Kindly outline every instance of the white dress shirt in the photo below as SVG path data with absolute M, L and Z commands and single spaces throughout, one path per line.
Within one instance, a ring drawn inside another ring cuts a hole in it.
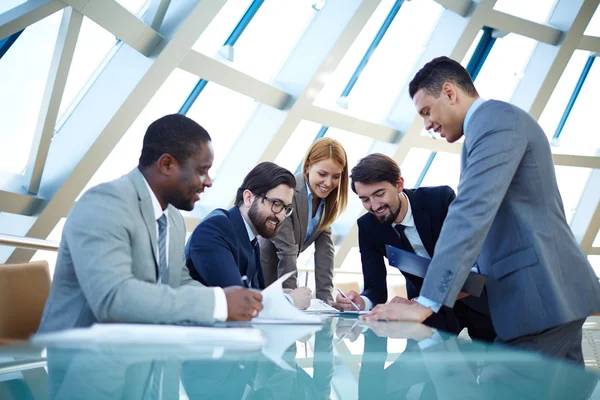
M 167 231 L 166 240 L 166 251 L 167 269 L 168 271 L 169 249 L 169 242 L 170 236 L 168 218 L 168 208 L 163 211 L 158 199 L 145 178 L 144 179 L 150 195 L 153 208 L 156 230 L 156 236 L 158 239 L 159 232 L 158 219 L 164 214 L 167 218 L 167 223 L 166 227 Z M 215 304 L 213 316 L 216 321 L 225 321 L 227 318 L 227 300 L 223 289 L 218 287 L 213 287 L 214 293 Z M 156 253 L 160 259 L 158 244 L 157 243 Z
M 391 223 L 395 230 L 396 225 L 404 225 L 404 233 L 416 254 L 427 259 L 432 259 L 425 248 L 417 230 L 415 224 L 410 201 L 404 192 L 401 192 L 407 202 L 407 211 L 402 221 L 398 223 Z M 365 310 L 372 310 L 373 305 L 370 299 L 365 296 L 361 296 L 365 303 Z
M 246 220 L 242 214 L 242 219 L 245 225 L 249 239 L 250 239 L 251 243 L 257 236 L 252 229 L 249 224 Z M 288 294 L 284 292 L 284 295 L 292 305 L 295 305 L 293 298 Z

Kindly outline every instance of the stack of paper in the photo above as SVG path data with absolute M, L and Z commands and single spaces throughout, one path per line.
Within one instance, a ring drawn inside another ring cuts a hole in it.
M 262 299 L 263 309 L 252 321 L 252 323 L 305 324 L 322 324 L 322 320 L 319 316 L 305 314 L 288 301 L 284 294 L 282 287 L 282 283 L 294 273 L 292 272 L 284 275 L 261 292 L 263 300 Z

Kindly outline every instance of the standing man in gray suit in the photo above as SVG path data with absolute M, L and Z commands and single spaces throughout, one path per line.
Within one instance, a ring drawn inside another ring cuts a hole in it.
M 197 123 L 182 115 L 175 114 L 162 117 L 150 125 L 144 137 L 142 153 L 137 168 L 118 179 L 95 187 L 86 192 L 71 210 L 64 227 L 52 286 L 38 332 L 46 332 L 89 326 L 97 322 L 158 323 L 204 323 L 219 320 L 249 320 L 262 309 L 262 296 L 258 291 L 237 287 L 223 289 L 206 287 L 192 279 L 185 264 L 184 248 L 185 234 L 184 220 L 178 209 L 191 210 L 205 188 L 212 186 L 208 172 L 212 164 L 214 155 L 209 134 Z
M 600 285 L 585 255 L 577 243 L 567 223 L 555 175 L 550 147 L 546 136 L 536 121 L 524 111 L 508 103 L 480 98 L 467 71 L 458 63 L 446 57 L 439 57 L 426 64 L 416 75 L 410 84 L 409 91 L 419 114 L 423 117 L 426 129 L 435 131 L 451 143 L 465 136 L 461 160 L 461 174 L 457 196 L 450 207 L 418 300 L 378 306 L 365 319 L 382 318 L 421 321 L 440 309 L 441 305 L 452 307 L 473 265 L 477 262 L 480 273 L 488 276 L 486 287 L 492 321 L 498 336 L 497 342 L 583 363 L 581 344 L 583 323 L 586 317 L 600 311 Z

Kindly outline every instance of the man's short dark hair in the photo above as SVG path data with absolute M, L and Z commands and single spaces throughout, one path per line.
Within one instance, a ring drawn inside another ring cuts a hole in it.
M 249 190 L 256 196 L 261 197 L 265 196 L 268 191 L 282 184 L 286 185 L 295 190 L 296 184 L 295 178 L 289 170 L 283 168 L 272 162 L 262 162 L 252 169 L 246 176 L 241 186 L 238 188 L 236 196 L 235 205 L 239 207 L 243 204 L 243 193 L 245 190 Z
M 428 94 L 438 98 L 445 82 L 451 82 L 455 84 L 469 95 L 475 98 L 478 94 L 470 75 L 464 67 L 459 63 L 445 56 L 441 56 L 433 59 L 422 67 L 409 84 L 409 92 L 411 99 L 421 88 Z
M 373 153 L 359 160 L 357 164 L 351 171 L 351 188 L 356 194 L 355 183 L 370 184 L 384 181 L 396 185 L 398 179 L 401 175 L 400 167 L 398 165 L 392 158 L 380 153 Z
M 142 152 L 139 161 L 139 166 L 143 168 L 150 166 L 158 160 L 163 154 L 167 153 L 174 157 L 180 164 L 186 161 L 192 156 L 199 153 L 203 144 L 211 141 L 210 135 L 203 127 L 191 119 L 181 114 L 171 114 L 158 119 L 149 126 L 144 136 Z

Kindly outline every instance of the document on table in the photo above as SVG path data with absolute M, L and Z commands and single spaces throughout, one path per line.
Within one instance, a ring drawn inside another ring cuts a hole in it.
M 270 285 L 261 292 L 262 298 L 263 310 L 250 322 L 258 324 L 262 323 L 297 324 L 322 324 L 322 319 L 315 315 L 305 314 L 288 301 L 283 292 L 282 283 L 294 273 L 291 272 L 284 275 Z
M 333 307 L 319 299 L 311 299 L 311 305 L 304 312 L 308 314 L 319 315 L 346 316 L 356 316 L 368 313 L 368 311 L 354 311 L 356 310 L 341 311 Z
M 36 334 L 29 340 L 34 344 L 63 347 L 79 347 L 83 345 L 90 347 L 105 345 L 116 346 L 151 346 L 168 344 L 170 346 L 184 348 L 220 347 L 228 349 L 251 350 L 260 350 L 264 344 L 265 340 L 260 330 L 251 327 L 227 328 L 222 327 L 184 326 L 152 324 L 134 324 L 102 323 L 86 328 L 80 328 L 48 333 Z

